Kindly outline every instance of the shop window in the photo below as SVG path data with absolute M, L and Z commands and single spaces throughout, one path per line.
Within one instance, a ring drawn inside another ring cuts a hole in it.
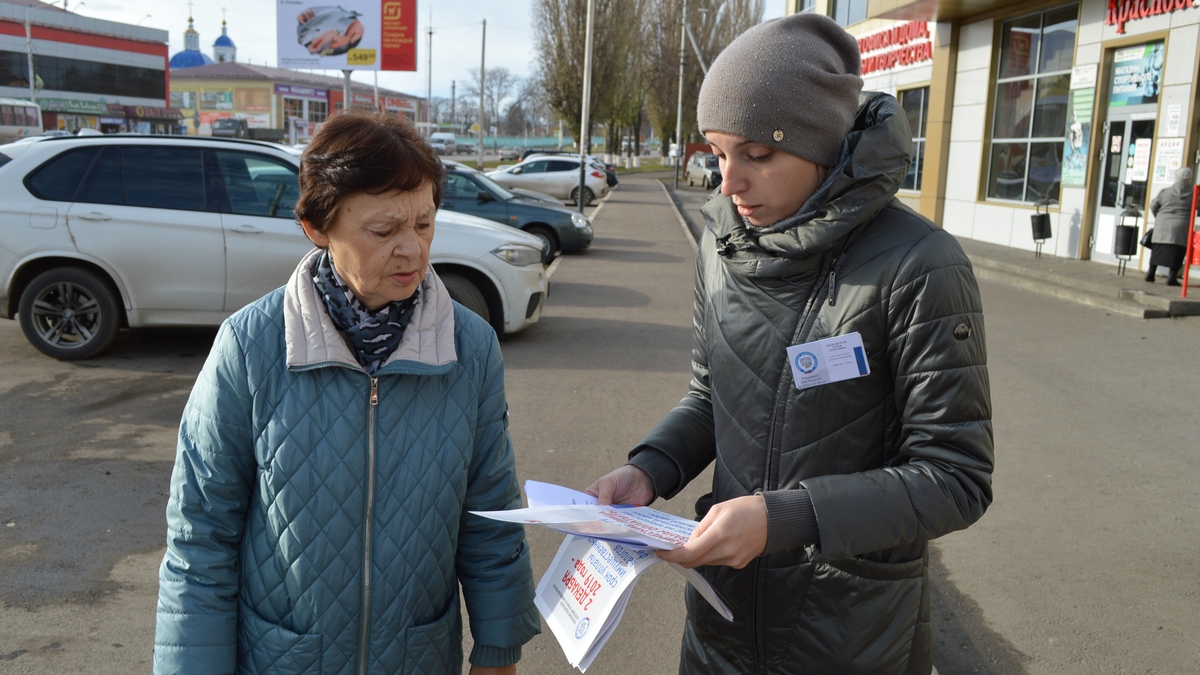
M 284 122 L 286 126 L 288 120 L 292 118 L 299 118 L 304 119 L 304 100 L 292 98 L 283 98 Z
M 992 125 L 986 197 L 1025 202 L 1059 198 L 1064 138 L 1069 109 L 1070 78 L 1076 39 L 1078 9 L 1076 4 L 1004 22 L 1001 30 L 999 67 L 992 113 Z
M 862 21 L 867 18 L 867 0 L 832 0 L 831 5 L 831 16 L 838 23 L 843 26 L 848 26 Z
M 328 104 L 324 101 L 317 101 L 313 100 L 308 102 L 308 120 L 311 125 L 323 123 L 328 118 Z
M 913 149 L 909 171 L 901 185 L 901 189 L 920 190 L 923 173 L 923 165 L 929 101 L 929 86 L 897 92 L 902 107 L 905 111 L 913 139 Z

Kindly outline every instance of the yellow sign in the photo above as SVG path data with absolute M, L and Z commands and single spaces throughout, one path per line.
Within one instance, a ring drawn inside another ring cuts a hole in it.
M 346 62 L 348 66 L 351 65 L 363 66 L 372 65 L 376 62 L 376 49 L 352 49 L 346 53 L 347 60 Z
M 477 123 L 472 125 L 470 128 L 471 133 L 478 133 L 480 127 Z

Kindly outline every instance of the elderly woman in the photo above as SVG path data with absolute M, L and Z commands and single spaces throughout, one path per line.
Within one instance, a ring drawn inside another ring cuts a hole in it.
M 438 160 L 410 125 L 392 116 L 352 112 L 332 117 L 314 137 L 301 162 L 297 217 L 316 248 L 302 260 L 286 285 L 235 314 L 221 328 L 183 414 L 168 509 L 168 550 L 161 566 L 154 673 L 171 673 L 460 673 L 462 665 L 460 586 L 470 619 L 472 673 L 514 673 L 523 645 L 539 631 L 528 552 L 522 529 L 467 513 L 520 506 L 498 342 L 490 326 L 452 300 L 428 263 L 443 170 Z
M 928 541 L 973 524 L 990 504 L 993 448 L 981 302 L 969 261 L 951 235 L 895 200 L 895 195 L 909 168 L 912 136 L 902 108 L 890 95 L 861 93 L 860 55 L 854 38 L 824 15 L 800 14 L 758 25 L 742 34 L 717 57 L 703 82 L 697 107 L 699 127 L 718 156 L 724 181 L 702 209 L 706 225 L 697 256 L 691 389 L 630 454 L 630 461 L 588 488 L 603 502 L 641 503 L 675 495 L 713 464 L 712 492 L 697 502 L 699 524 L 687 544 L 659 557 L 699 570 L 729 603 L 736 621 L 726 622 L 689 586 L 679 673 L 928 673 L 932 670 Z
M 1160 192 L 1151 200 L 1150 211 L 1156 216 L 1151 241 L 1151 255 L 1145 281 L 1153 284 L 1158 266 L 1164 266 L 1168 269 L 1167 286 L 1180 286 L 1178 275 L 1184 262 L 1191 215 L 1197 206 L 1193 202 L 1193 174 L 1190 168 L 1184 167 L 1177 170 L 1175 183 Z

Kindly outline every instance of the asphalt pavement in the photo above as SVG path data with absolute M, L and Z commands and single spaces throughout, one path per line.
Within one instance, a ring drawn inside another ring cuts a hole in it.
M 1200 329 L 1198 320 L 1138 320 L 983 280 L 997 446 L 996 501 L 978 525 L 932 544 L 935 661 L 941 675 L 1091 675 L 1095 673 L 1200 673 L 1200 504 L 1195 497 L 1199 389 L 1194 364 Z M 207 329 L 141 331 L 123 334 L 105 356 L 74 365 L 47 359 L 26 343 L 15 320 L 0 325 L 0 673 L 121 675 L 149 671 L 167 486 L 179 415 L 215 332 Z M 661 175 L 624 175 L 619 188 L 591 212 L 597 237 L 589 250 L 558 259 L 541 322 L 502 343 L 519 476 L 582 488 L 615 465 L 684 393 L 688 384 L 694 254 L 685 216 L 676 212 Z M 659 567 L 640 580 L 621 624 L 590 670 L 592 675 L 675 672 L 683 614 L 683 581 Z M 546 675 L 571 672 L 553 636 L 546 631 L 527 646 L 519 672 Z M 535 575 L 547 567 L 560 539 L 533 527 L 529 532 Z M 704 475 L 678 497 L 654 506 L 687 517 L 709 478 Z M 682 184 L 679 198 L 697 206 L 707 193 Z

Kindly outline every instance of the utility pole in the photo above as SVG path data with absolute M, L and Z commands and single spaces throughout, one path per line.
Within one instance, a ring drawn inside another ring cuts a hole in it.
M 587 150 L 590 143 L 590 124 L 591 80 L 593 45 L 594 0 L 588 0 L 587 9 L 586 31 L 581 120 L 581 127 L 579 139 L 579 181 L 576 201 L 580 214 L 584 213 L 585 203 L 584 194 L 587 169 Z
M 679 56 L 680 60 L 679 73 L 679 83 L 677 109 L 677 122 L 675 135 L 676 139 L 676 155 L 673 159 L 674 171 L 674 186 L 677 190 L 679 183 L 679 167 L 684 154 L 684 144 L 682 134 L 684 84 L 687 38 L 687 0 L 683 0 L 680 30 L 681 28 L 681 36 Z
M 431 5 L 429 16 L 429 25 L 427 29 L 428 38 L 427 47 L 427 93 L 425 110 L 426 114 L 427 133 L 432 133 L 431 119 L 432 107 L 432 38 L 434 33 L 434 29 L 432 23 L 432 7 Z
M 457 133 L 458 130 L 456 111 L 456 81 L 452 80 L 451 87 L 451 108 L 450 115 L 451 123 Z
M 343 110 L 348 111 L 351 109 L 352 103 L 352 79 L 351 81 L 352 70 L 347 69 L 342 71 L 344 75 L 344 84 L 343 89 L 344 97 Z
M 483 168 L 484 120 L 485 58 L 486 50 L 486 19 L 482 19 L 482 28 L 481 63 L 479 74 L 479 102 L 477 144 L 477 169 L 482 170 Z

